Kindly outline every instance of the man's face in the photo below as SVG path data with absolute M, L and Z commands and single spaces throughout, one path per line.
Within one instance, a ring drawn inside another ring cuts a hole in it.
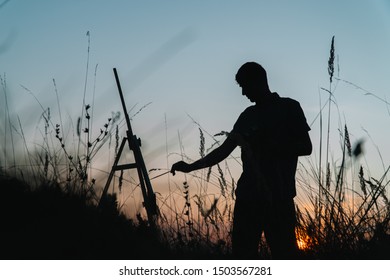
M 242 95 L 246 96 L 251 102 L 256 102 L 257 98 L 260 93 L 259 91 L 260 91 L 259 87 L 254 84 L 242 84 L 244 85 L 240 85 L 242 89 Z

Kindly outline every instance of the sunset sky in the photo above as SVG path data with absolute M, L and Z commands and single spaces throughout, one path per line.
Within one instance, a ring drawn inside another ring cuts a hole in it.
M 60 123 L 53 78 L 56 82 L 64 126 L 71 139 L 70 124 L 75 124 L 80 113 L 86 84 L 86 104 L 94 104 L 94 126 L 97 132 L 112 112 L 121 111 L 112 68 L 118 69 L 128 108 L 134 108 L 130 115 L 147 105 L 133 120 L 133 129 L 143 142 L 143 153 L 148 168 L 167 168 L 181 157 L 166 154 L 180 153 L 178 134 L 187 155 L 193 159 L 199 158 L 199 130 L 193 119 L 212 135 L 222 131 L 230 131 L 239 115 L 250 103 L 242 94 L 234 79 L 237 69 L 247 61 L 258 61 L 267 71 L 271 90 L 299 101 L 312 128 L 311 135 L 314 147 L 313 160 L 318 157 L 319 123 L 316 119 L 321 104 L 325 104 L 329 94 L 320 88 L 330 89 L 327 67 L 331 38 L 335 35 L 336 61 L 335 76 L 358 86 L 335 80 L 332 87 L 337 105 L 332 104 L 331 147 L 333 162 L 340 160 L 339 128 L 347 123 L 352 143 L 365 138 L 365 158 L 360 159 L 362 164 L 369 166 L 373 177 L 380 177 L 389 164 L 390 114 L 386 101 L 390 96 L 390 2 L 386 0 L 307 1 L 228 1 L 224 0 L 206 1 L 132 1 L 70 0 L 66 1 L 38 0 L 33 1 L 1 0 L 0 6 L 0 72 L 5 82 L 12 123 L 18 128 L 18 116 L 30 145 L 37 144 L 41 138 L 36 126 L 42 127 L 40 106 L 24 87 L 32 91 L 44 108 L 50 107 L 53 123 Z M 0 94 L 1 132 L 5 131 L 5 98 L 3 85 Z M 95 163 L 107 168 L 113 163 L 107 161 L 107 153 L 103 152 L 95 158 Z M 206 147 L 210 147 L 213 141 L 206 135 Z M 1 157 L 5 151 L 1 141 Z M 327 108 L 323 116 L 327 119 Z M 86 78 L 88 56 L 88 74 Z

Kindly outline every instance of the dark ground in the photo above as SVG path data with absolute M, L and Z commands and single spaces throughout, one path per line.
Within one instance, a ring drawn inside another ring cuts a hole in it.
M 100 208 L 96 207 L 87 196 L 68 192 L 55 185 L 44 185 L 33 190 L 26 184 L 16 179 L 0 175 L 0 259 L 15 260 L 29 259 L 48 260 L 57 259 L 61 260 L 90 259 L 114 260 L 125 259 L 227 259 L 232 257 L 216 246 L 214 247 L 199 245 L 203 242 L 196 241 L 184 244 L 177 240 L 175 244 L 168 245 L 151 230 L 146 221 L 139 219 L 136 223 L 118 212 L 115 197 L 111 197 L 104 207 Z M 361 252 L 350 252 L 343 250 L 327 252 L 303 252 L 302 259 L 390 259 L 390 235 L 374 237 Z

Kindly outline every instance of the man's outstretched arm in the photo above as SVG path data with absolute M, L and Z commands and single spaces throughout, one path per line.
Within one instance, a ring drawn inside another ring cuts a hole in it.
M 222 145 L 215 149 L 204 157 L 198 160 L 191 164 L 189 164 L 183 161 L 180 161 L 172 165 L 171 171 L 175 176 L 175 171 L 179 171 L 187 173 L 196 170 L 204 168 L 210 167 L 220 162 L 229 156 L 232 151 L 237 147 L 237 143 L 231 136 L 227 136 L 229 137 L 224 141 Z

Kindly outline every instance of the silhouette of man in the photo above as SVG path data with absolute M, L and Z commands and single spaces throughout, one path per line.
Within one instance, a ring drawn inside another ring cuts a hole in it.
M 204 157 L 191 164 L 180 161 L 174 164 L 170 170 L 174 175 L 176 171 L 187 172 L 212 166 L 225 159 L 237 146 L 241 146 L 241 155 L 243 167 L 243 172 L 237 184 L 233 223 L 232 242 L 233 253 L 236 258 L 251 259 L 258 257 L 258 247 L 263 231 L 274 259 L 289 259 L 296 258 L 298 250 L 295 233 L 296 217 L 294 199 L 296 194 L 295 181 L 295 175 L 299 156 L 311 154 L 312 146 L 308 131 L 310 130 L 299 102 L 289 98 L 284 98 L 269 90 L 266 72 L 262 66 L 254 62 L 248 62 L 241 66 L 236 75 L 236 81 L 242 89 L 242 94 L 256 104 L 247 108 L 239 117 L 224 143 Z

